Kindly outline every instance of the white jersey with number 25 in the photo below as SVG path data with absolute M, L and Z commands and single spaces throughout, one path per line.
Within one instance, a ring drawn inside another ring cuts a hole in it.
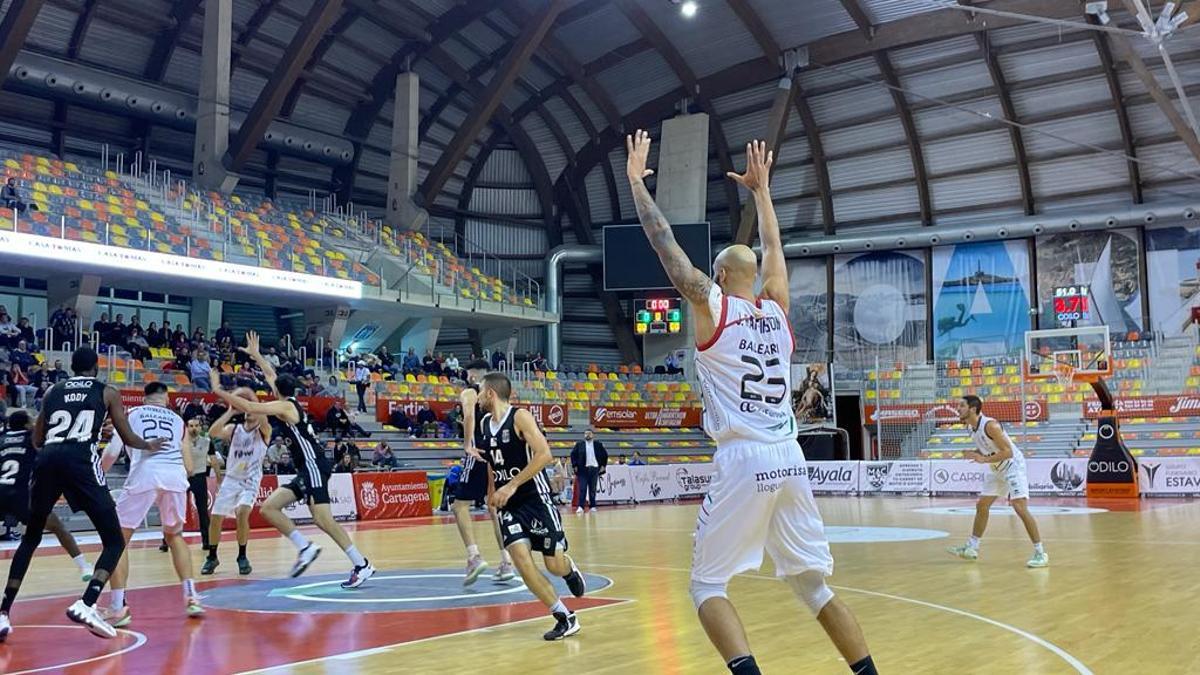
M 738 441 L 752 441 L 771 443 L 796 439 L 796 424 L 791 403 L 790 362 L 794 344 L 786 313 L 775 301 L 763 298 L 756 301 L 724 294 L 714 282 L 708 298 L 708 306 L 717 328 L 708 342 L 697 345 L 696 363 L 704 406 L 704 430 L 719 444 Z

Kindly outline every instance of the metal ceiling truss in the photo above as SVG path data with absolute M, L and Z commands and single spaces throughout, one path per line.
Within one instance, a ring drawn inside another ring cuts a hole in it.
M 13 0 L 0 24 L 0 73 L 6 78 L 20 50 L 24 45 L 27 37 L 44 3 L 44 0 Z
M 1137 157 L 1137 152 L 1126 102 L 1119 76 L 1113 57 L 1108 35 L 1094 31 L 1091 35 L 1094 42 L 1110 92 L 1113 109 L 1117 116 L 1125 154 L 1130 157 Z M 1133 160 L 1127 160 L 1132 203 L 1139 204 L 1144 203 L 1144 198 L 1139 163 Z M 1088 22 L 1100 23 L 1098 18 L 1088 15 Z
M 1004 119 L 1011 123 L 1007 125 L 1017 170 L 1023 210 L 1026 216 L 1036 215 L 1035 201 L 1027 153 L 1021 129 L 1009 87 L 997 54 L 993 49 L 987 32 L 975 34 L 976 40 L 998 97 Z

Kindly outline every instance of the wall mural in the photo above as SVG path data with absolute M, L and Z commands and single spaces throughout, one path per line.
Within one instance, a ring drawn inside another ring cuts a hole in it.
M 995 241 L 933 248 L 932 264 L 934 307 L 933 311 L 935 355 L 938 360 L 959 360 L 1016 354 L 1023 349 L 1024 334 L 1030 327 L 1030 288 L 1028 246 L 1027 241 Z

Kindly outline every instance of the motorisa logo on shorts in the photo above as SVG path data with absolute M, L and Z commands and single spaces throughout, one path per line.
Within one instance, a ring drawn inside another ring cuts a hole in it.
M 379 495 L 377 490 L 373 481 L 363 481 L 360 486 L 359 496 L 364 508 L 372 510 L 378 507 L 379 503 Z
M 777 491 L 782 484 L 783 479 L 800 476 L 807 477 L 807 471 L 804 465 L 792 465 L 794 466 L 783 467 L 755 473 L 756 491 L 762 493 L 772 493 Z

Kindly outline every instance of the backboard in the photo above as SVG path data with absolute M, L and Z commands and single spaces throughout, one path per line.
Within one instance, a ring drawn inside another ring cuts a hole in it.
M 1056 366 L 1060 372 L 1068 366 L 1074 369 L 1073 378 L 1078 381 L 1091 381 L 1112 375 L 1113 363 L 1109 327 L 1102 325 L 1027 331 L 1025 335 L 1025 377 L 1031 380 L 1054 378 L 1059 376 L 1056 372 Z

